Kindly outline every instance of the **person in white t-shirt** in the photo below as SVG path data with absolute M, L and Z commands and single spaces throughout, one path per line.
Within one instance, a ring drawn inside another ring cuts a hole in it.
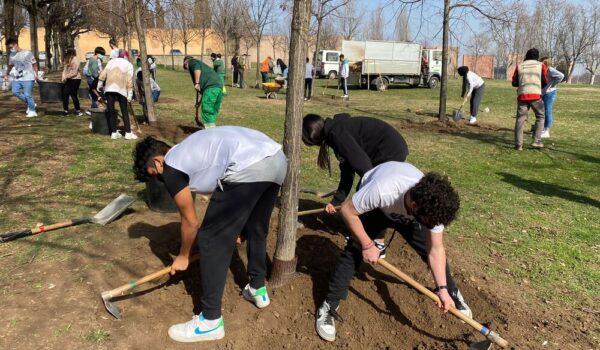
M 10 51 L 6 76 L 12 79 L 12 94 L 27 105 L 26 113 L 26 117 L 37 117 L 36 108 L 37 106 L 32 95 L 34 84 L 38 79 L 38 67 L 36 59 L 32 53 L 19 47 L 17 40 L 12 38 L 7 40 L 7 45 Z
M 312 95 L 312 85 L 314 70 L 314 66 L 310 62 L 309 58 L 307 57 L 306 59 L 305 72 L 304 97 L 305 102 L 306 101 L 311 99 Z
M 352 235 L 339 258 L 330 281 L 327 296 L 316 313 L 316 326 L 319 336 L 328 341 L 334 341 L 336 336 L 335 321 L 338 317 L 339 302 L 347 297 L 352 278 L 363 261 L 375 265 L 380 257 L 380 249 L 375 245 L 374 240 L 383 238 L 387 228 L 394 228 L 430 267 L 436 287 L 436 291 L 441 301 L 438 306 L 446 312 L 452 305 L 471 318 L 472 313 L 453 281 L 447 262 L 443 241 L 444 226 L 453 221 L 459 208 L 459 197 L 445 176 L 434 173 L 424 174 L 410 163 L 391 161 L 379 165 L 366 173 L 362 178 L 359 189 L 351 198 L 342 205 L 341 214 Z
M 463 77 L 462 92 L 461 97 L 464 97 L 463 105 L 470 97 L 470 116 L 468 122 L 471 125 L 476 123 L 479 109 L 484 93 L 484 80 L 474 72 L 471 72 L 467 66 L 462 66 L 457 69 L 459 75 Z
M 172 148 L 150 136 L 138 143 L 134 151 L 134 170 L 137 180 L 144 182 L 154 177 L 164 182 L 165 186 L 175 201 L 181 216 L 181 248 L 172 265 L 171 274 L 187 269 L 192 248 L 195 241 L 199 248 L 200 274 L 202 293 L 200 301 L 202 312 L 190 321 L 170 327 L 168 334 L 174 340 L 184 342 L 194 342 L 220 339 L 224 337 L 223 319 L 221 314 L 223 294 L 227 273 L 235 247 L 236 239 L 241 232 L 247 239 L 248 273 L 250 282 L 242 291 L 243 297 L 260 308 L 267 307 L 270 303 L 265 284 L 267 271 L 266 260 L 266 243 L 270 219 L 278 193 L 287 171 L 287 160 L 280 145 L 259 131 L 235 126 L 221 126 L 198 131 Z M 212 195 L 200 228 L 193 201 L 192 192 Z

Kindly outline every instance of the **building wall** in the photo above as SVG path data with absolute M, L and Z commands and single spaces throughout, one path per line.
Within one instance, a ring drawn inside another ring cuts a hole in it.
M 465 54 L 463 57 L 463 65 L 469 67 L 469 69 L 484 78 L 494 79 L 495 56 L 489 55 L 482 55 L 478 56 Z

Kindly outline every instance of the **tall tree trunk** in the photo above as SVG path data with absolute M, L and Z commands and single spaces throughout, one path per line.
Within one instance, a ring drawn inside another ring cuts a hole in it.
M 135 23 L 138 36 L 139 47 L 142 63 L 142 72 L 144 91 L 144 98 L 146 105 L 148 120 L 150 124 L 155 124 L 157 121 L 155 114 L 150 81 L 150 73 L 148 65 L 147 49 L 146 45 L 145 30 L 144 24 L 141 18 L 141 8 L 143 5 L 142 0 L 134 0 L 134 11 Z
M 15 29 L 15 21 L 14 17 L 15 7 L 15 0 L 3 0 L 4 24 L 4 29 L 5 43 L 6 51 L 8 51 L 8 45 L 6 45 L 7 41 L 12 38 L 17 38 L 18 34 Z
M 187 56 L 188 50 L 187 52 L 188 43 L 187 41 L 183 43 L 184 45 L 184 55 Z
M 44 43 L 44 47 L 46 54 L 46 67 L 48 71 L 51 71 L 53 67 L 51 57 L 52 57 L 51 52 L 51 30 L 52 32 L 51 26 L 47 23 L 45 23 Z
M 59 68 L 60 56 L 61 56 L 60 51 L 60 38 L 59 33 L 55 25 L 52 31 L 52 32 L 54 51 L 53 61 L 54 63 L 54 70 L 58 70 Z
M 202 29 L 201 46 L 200 60 L 203 62 L 204 57 L 205 45 L 206 29 Z
M 131 1 L 133 0 L 123 0 L 125 18 L 126 34 L 126 48 L 128 52 L 128 58 L 131 63 L 135 66 L 135 61 L 133 60 L 132 49 L 132 29 L 131 8 L 132 10 Z M 132 1 L 138 1 L 134 0 Z
M 256 73 L 255 88 L 259 88 L 260 87 L 259 82 L 259 77 L 261 76 L 260 69 L 261 68 L 260 65 L 261 60 L 260 59 L 260 41 L 258 41 L 256 50 L 257 54 L 256 59 L 257 63 L 255 71 Z M 261 77 L 261 81 L 262 83 L 262 79 Z
M 311 84 L 311 96 L 314 96 L 314 87 L 316 79 L 316 67 L 317 57 L 319 50 L 322 25 L 323 18 L 322 17 L 323 5 L 322 1 L 319 1 L 319 8 L 317 20 L 317 33 L 316 37 L 315 50 L 313 55 L 313 59 L 312 63 L 314 68 L 312 75 L 313 78 Z M 320 72 L 322 73 L 329 74 L 326 72 Z M 323 61 L 323 56 L 322 59 Z
M 595 79 L 595 72 L 593 73 L 591 73 L 590 84 L 590 85 L 594 85 Z
M 36 59 L 37 61 L 39 58 L 39 54 L 37 28 L 37 19 L 38 15 L 37 8 L 37 4 L 36 0 L 30 0 L 30 6 L 28 6 L 28 10 L 30 26 L 30 33 L 31 51 Z
M 574 68 L 575 63 L 572 59 L 571 61 L 567 61 L 567 66 L 566 79 L 566 83 L 568 84 L 572 84 L 572 79 Z
M 446 112 L 447 84 L 448 76 L 448 47 L 449 25 L 450 0 L 444 0 L 443 32 L 443 38 L 442 61 L 442 71 L 440 88 L 439 111 L 438 117 L 440 121 L 447 121 Z
M 294 0 L 292 27 L 290 46 L 289 79 L 289 87 L 286 97 L 286 112 L 283 149 L 288 159 L 287 174 L 282 187 L 276 250 L 274 258 L 272 274 L 269 285 L 275 288 L 283 285 L 294 275 L 296 268 L 296 254 L 295 256 L 298 204 L 298 191 L 300 171 L 300 160 L 303 108 L 303 87 L 308 36 L 311 0 Z

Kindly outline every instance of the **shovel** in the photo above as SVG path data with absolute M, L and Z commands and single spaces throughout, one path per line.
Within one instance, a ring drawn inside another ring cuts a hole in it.
M 30 229 L 15 232 L 7 233 L 0 235 L 0 242 L 6 242 L 29 236 L 38 234 L 44 232 L 77 225 L 92 223 L 99 224 L 104 226 L 116 218 L 126 210 L 135 200 L 135 198 L 122 194 L 121 194 L 93 217 L 85 217 L 73 219 L 62 222 Z
M 314 209 L 303 211 L 298 212 L 297 214 L 298 216 L 302 216 L 314 214 L 323 213 L 325 212 L 324 208 L 317 208 L 319 209 Z M 336 206 L 335 209 L 338 210 L 342 207 L 340 206 Z
M 487 341 L 475 343 L 471 345 L 471 350 L 481 350 L 485 349 L 487 350 L 491 348 L 491 343 L 497 344 L 501 347 L 504 348 L 508 346 L 508 342 L 502 338 L 501 338 L 499 334 L 491 330 L 474 320 L 466 316 L 454 307 L 450 307 L 449 312 L 475 329 L 487 338 Z M 377 264 L 384 267 L 402 280 L 410 285 L 429 298 L 436 302 L 440 302 L 437 295 L 404 273 L 393 266 L 383 259 L 379 259 Z
M 195 121 L 198 126 L 201 130 L 205 129 L 205 128 L 204 124 L 200 121 L 199 116 L 199 109 L 201 105 L 200 95 L 200 91 L 196 91 L 196 95 L 195 112 Z
M 453 114 L 453 119 L 456 123 L 457 122 L 463 118 L 463 114 L 462 110 L 464 106 L 465 102 L 466 104 L 466 99 L 464 99 L 463 102 L 458 110 L 455 110 Z
M 304 188 L 299 191 L 303 193 L 313 194 L 318 197 L 321 198 L 325 198 L 334 195 L 336 192 L 336 190 L 327 191 L 327 192 L 315 190 L 313 189 L 304 189 Z
M 167 267 L 134 281 L 132 281 L 114 289 L 109 291 L 102 292 L 101 295 L 104 305 L 107 311 L 113 316 L 119 320 L 122 320 L 122 316 L 120 311 L 111 301 L 111 299 L 119 296 L 137 287 L 138 286 L 157 279 L 169 274 L 171 270 L 171 266 L 167 266 Z M 197 255 L 193 255 L 189 260 L 190 263 L 197 261 L 200 257 Z

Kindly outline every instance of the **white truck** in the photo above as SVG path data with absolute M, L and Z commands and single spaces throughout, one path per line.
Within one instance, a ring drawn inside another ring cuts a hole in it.
M 363 88 L 376 88 L 384 91 L 390 84 L 408 84 L 414 86 L 427 86 L 432 89 L 438 86 L 441 78 L 442 51 L 438 49 L 424 49 L 420 44 L 401 42 L 377 41 L 344 41 L 342 43 L 342 52 L 349 61 L 350 65 L 350 73 L 348 79 L 348 85 L 357 85 Z
M 320 50 L 317 55 L 316 61 L 315 63 L 316 77 L 321 78 L 336 79 L 338 74 L 339 66 L 339 57 L 341 53 L 340 51 L 332 50 Z

